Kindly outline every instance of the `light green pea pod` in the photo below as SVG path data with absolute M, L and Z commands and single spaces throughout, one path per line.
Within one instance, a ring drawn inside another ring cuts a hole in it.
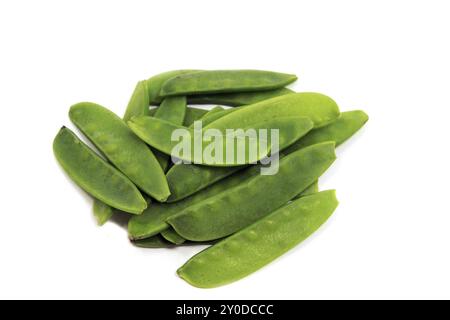
M 198 120 L 208 113 L 208 110 L 199 108 L 189 107 L 189 105 L 186 109 L 184 123 L 182 124 L 186 127 L 188 127 L 192 125 L 194 121 Z M 154 116 L 158 108 L 150 108 L 148 116 Z
M 131 97 L 127 106 L 126 111 L 122 119 L 125 121 L 131 120 L 130 119 L 135 116 L 145 116 L 150 114 L 149 105 L 149 101 L 147 83 L 146 81 L 139 81 L 136 86 Z M 104 225 L 112 216 L 114 212 L 113 208 L 110 207 L 103 203 L 98 199 L 94 199 L 93 208 L 94 216 L 96 217 L 97 221 L 100 226 Z
M 182 96 L 177 97 L 169 97 L 164 99 L 160 106 L 156 111 L 154 115 L 155 118 L 160 119 L 167 121 L 176 125 L 182 125 L 184 121 L 186 110 L 186 97 Z M 166 172 L 169 167 L 170 157 L 164 154 L 157 150 L 153 150 L 154 153 L 164 172 Z
M 161 88 L 164 83 L 168 80 L 175 77 L 180 75 L 187 74 L 199 71 L 200 70 L 173 70 L 175 71 L 170 71 L 159 74 L 152 77 L 145 81 L 147 85 L 148 90 L 148 94 L 149 100 L 151 105 L 159 105 L 163 99 L 160 95 Z
M 253 176 L 237 186 L 185 209 L 174 216 L 169 217 L 167 221 L 181 237 L 193 241 L 205 241 L 223 238 L 248 226 L 288 202 L 319 178 L 323 173 L 335 160 L 334 142 L 326 142 L 308 147 L 290 154 L 279 161 L 279 169 L 276 175 L 259 175 Z
M 99 226 L 103 226 L 113 215 L 115 210 L 110 206 L 97 199 L 94 199 L 93 208 L 94 215 L 96 219 Z
M 165 239 L 171 243 L 176 244 L 174 245 L 179 245 L 183 244 L 186 240 L 179 235 L 171 228 L 170 228 L 161 232 L 161 236 Z
M 53 150 L 56 158 L 64 170 L 75 183 L 92 196 L 108 205 L 123 211 L 135 214 L 141 214 L 143 210 L 147 207 L 147 203 L 135 185 L 123 174 L 100 157 L 78 138 L 72 131 L 67 128 L 63 127 L 56 136 L 53 143 Z
M 168 80 L 161 86 L 160 96 L 187 95 L 208 94 L 230 92 L 256 91 L 269 90 L 281 88 L 297 80 L 295 75 L 259 70 L 215 70 L 211 71 L 202 71 L 179 75 Z
M 188 104 L 215 104 L 234 107 L 253 104 L 262 101 L 276 97 L 288 94 L 295 93 L 291 90 L 286 88 L 279 88 L 281 89 L 269 90 L 265 91 L 247 92 L 228 93 L 224 93 L 205 95 L 198 95 L 188 96 Z
M 169 197 L 170 193 L 166 178 L 157 160 L 147 145 L 134 134 L 122 120 L 109 110 L 97 104 L 84 102 L 75 105 L 70 108 L 69 116 L 72 121 L 107 158 L 112 163 L 141 189 L 146 193 L 159 201 L 164 201 Z
M 318 193 L 298 199 L 279 209 L 251 225 L 201 252 L 193 257 L 180 268 L 177 272 L 179 276 L 193 286 L 203 288 L 211 288 L 225 285 L 243 278 L 260 269 L 299 244 L 310 236 L 326 222 L 338 205 L 334 189 Z
M 206 114 L 199 119 L 197 119 L 202 121 L 202 126 L 205 126 L 210 123 L 216 120 L 217 119 L 216 116 L 219 115 L 219 118 L 225 109 L 219 106 L 217 106 L 207 112 Z M 194 126 L 193 122 L 189 127 L 189 128 L 193 128 L 193 124 Z
M 308 132 L 314 126 L 309 118 L 301 117 L 280 117 L 259 123 L 253 123 L 251 127 L 242 127 L 241 131 L 232 136 L 221 134 L 221 131 L 215 130 L 219 133 L 214 136 L 213 142 L 203 135 L 200 135 L 201 152 L 197 152 L 196 148 L 196 136 L 195 129 L 188 129 L 180 126 L 176 126 L 166 121 L 149 117 L 136 117 L 128 122 L 128 125 L 134 133 L 144 141 L 154 148 L 170 156 L 180 145 L 180 141 L 172 141 L 172 136 L 176 129 L 183 135 L 182 138 L 187 139 L 190 146 L 190 152 L 180 152 L 174 155 L 178 158 L 185 161 L 194 163 L 215 166 L 238 166 L 251 163 L 254 163 L 270 154 L 272 144 L 270 131 L 273 129 L 279 130 L 278 141 L 279 150 L 286 148 Z M 206 150 L 211 150 L 212 145 L 216 154 L 215 157 L 205 157 Z M 270 133 L 266 136 L 257 135 L 261 129 L 265 129 Z M 223 141 L 218 147 L 223 149 L 216 150 L 215 140 Z M 245 146 L 242 150 L 245 154 L 239 154 L 241 142 L 244 142 Z M 255 136 L 247 135 L 247 129 L 251 129 L 255 134 Z M 232 141 L 232 150 L 226 142 L 228 140 Z M 217 153 L 220 152 L 221 158 Z

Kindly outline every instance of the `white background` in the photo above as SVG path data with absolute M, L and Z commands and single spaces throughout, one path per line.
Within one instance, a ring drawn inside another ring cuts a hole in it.
M 450 279 L 449 140 L 450 10 L 448 1 L 241 1 L 80 1 L 7 1 L 0 1 L 0 105 L 1 111 L 0 298 L 134 298 L 155 299 L 290 298 L 450 298 Z M 334 98 L 343 110 L 362 108 L 371 116 L 368 125 L 352 140 L 338 150 L 338 160 L 321 181 L 321 189 L 336 188 L 341 203 L 331 220 L 310 239 L 267 267 L 239 282 L 217 289 L 204 290 L 191 287 L 175 275 L 176 269 L 201 248 L 182 248 L 171 250 L 146 250 L 133 247 L 127 240 L 127 233 L 119 224 L 111 223 L 102 228 L 97 227 L 91 213 L 91 200 L 70 181 L 58 166 L 52 154 L 52 139 L 62 124 L 70 125 L 66 112 L 71 104 L 81 101 L 96 101 L 122 115 L 136 81 L 163 71 L 182 68 L 223 69 L 254 68 L 296 73 L 299 77 L 295 90 L 324 92 Z

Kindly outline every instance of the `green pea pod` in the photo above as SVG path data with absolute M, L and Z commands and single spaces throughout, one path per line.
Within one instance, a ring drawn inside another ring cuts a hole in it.
M 179 245 L 183 244 L 186 240 L 179 235 L 171 228 L 170 228 L 161 232 L 161 236 L 165 239 L 171 243 L 176 244 L 174 245 Z
M 368 115 L 364 112 L 359 110 L 355 110 L 341 113 L 340 117 L 330 124 L 322 128 L 310 131 L 310 132 L 288 148 L 283 152 L 289 153 L 320 142 L 329 141 L 334 141 L 338 147 L 352 136 L 368 121 Z
M 151 105 L 159 105 L 163 99 L 160 95 L 161 88 L 164 83 L 168 80 L 172 78 L 180 75 L 187 74 L 199 71 L 200 70 L 173 70 L 175 71 L 170 71 L 159 74 L 152 77 L 145 81 L 147 85 L 148 90 L 148 94 L 149 100 Z
M 160 106 L 157 110 L 154 115 L 155 118 L 165 120 L 176 125 L 182 125 L 184 121 L 186 110 L 186 97 L 182 96 L 177 97 L 169 97 L 163 100 Z M 168 156 L 162 153 L 157 150 L 153 150 L 154 153 L 164 172 L 166 172 L 169 167 L 170 160 Z
M 187 139 L 190 146 L 190 153 L 186 152 L 181 152 L 174 155 L 184 161 L 213 166 L 238 166 L 251 163 L 254 163 L 270 154 L 272 144 L 270 130 L 275 129 L 279 130 L 279 138 L 278 145 L 280 151 L 293 143 L 308 132 L 314 126 L 309 118 L 301 117 L 281 117 L 258 123 L 253 123 L 251 127 L 252 131 L 256 133 L 260 132 L 260 129 L 267 129 L 269 132 L 268 136 L 248 136 L 246 133 L 250 127 L 242 127 L 242 131 L 234 136 L 223 135 L 220 131 L 216 130 L 215 140 L 212 142 L 206 137 L 200 137 L 201 151 L 197 152 L 196 147 L 192 147 L 196 144 L 195 129 L 188 129 L 180 126 L 176 126 L 166 121 L 149 117 L 136 117 L 128 122 L 128 125 L 134 133 L 144 141 L 154 148 L 168 155 L 173 154 L 180 144 L 180 141 L 172 141 L 172 136 L 176 129 L 183 135 L 183 138 Z M 223 143 L 219 146 L 222 157 L 217 156 L 218 151 L 214 149 L 216 153 L 215 157 L 205 157 L 205 153 L 211 146 L 215 146 L 215 142 L 219 137 Z M 244 155 L 238 153 L 241 141 L 245 143 Z M 229 145 L 225 142 L 229 137 L 234 148 L 230 150 Z
M 187 127 L 191 126 L 194 122 L 194 121 L 198 120 L 208 113 L 208 110 L 197 108 L 191 107 L 187 107 L 185 117 L 183 125 L 186 127 Z
M 125 121 L 131 120 L 130 119 L 135 116 L 142 116 L 149 115 L 149 101 L 147 83 L 146 81 L 141 81 L 137 83 L 135 88 L 127 106 L 126 111 L 122 119 Z M 93 211 L 99 225 L 102 226 L 111 218 L 114 213 L 114 209 L 97 199 L 94 199 L 93 207 Z
M 295 152 L 279 160 L 279 170 L 277 174 L 271 175 L 258 175 L 251 177 L 237 186 L 192 206 L 173 216 L 168 218 L 167 222 L 172 226 L 179 235 L 186 239 L 194 241 L 206 241 L 221 238 L 236 232 L 249 225 L 285 204 L 318 179 L 322 174 L 335 160 L 334 142 L 327 142 L 311 146 Z
M 123 174 L 100 157 L 85 144 L 69 129 L 63 127 L 56 136 L 53 143 L 53 148 L 55 156 L 62 167 L 72 180 L 89 194 L 110 206 L 134 214 L 140 214 L 147 207 L 147 203 L 135 185 Z
M 217 106 L 207 112 L 206 114 L 199 119 L 197 119 L 202 121 L 202 125 L 204 126 L 216 120 L 217 119 L 216 116 L 219 115 L 219 117 L 224 113 L 222 112 L 226 110 L 225 109 L 219 106 Z M 193 123 L 188 127 L 193 128 Z
M 174 244 L 165 240 L 162 236 L 158 235 L 151 237 L 141 240 L 136 240 L 132 241 L 133 244 L 138 247 L 143 248 L 169 248 L 174 247 Z
M 188 96 L 188 104 L 215 104 L 229 106 L 234 107 L 253 104 L 262 101 L 276 97 L 288 94 L 294 93 L 295 92 L 287 88 L 282 88 L 278 89 L 265 91 L 247 92 L 228 93 L 224 93 L 205 95 L 200 95 Z
M 236 171 L 234 168 L 222 168 L 181 164 L 172 167 L 168 172 L 166 176 L 172 193 L 167 202 L 177 201 L 202 189 L 232 174 Z M 368 119 L 367 115 L 362 111 L 355 111 L 342 112 L 338 119 L 326 126 L 311 131 L 291 146 L 281 152 L 288 154 L 295 151 L 312 144 L 328 141 L 333 141 L 339 146 L 357 132 L 364 124 Z
M 300 194 L 293 198 L 293 200 L 295 200 L 301 197 L 302 197 L 314 194 L 319 192 L 319 188 L 318 181 L 317 179 L 314 183 L 309 186 L 303 191 Z
M 109 110 L 96 104 L 90 103 L 79 103 L 70 108 L 69 116 L 72 121 L 106 157 L 113 164 L 137 185 L 141 189 L 146 193 L 159 201 L 164 201 L 169 197 L 170 193 L 166 178 L 157 160 L 149 148 L 137 137 L 133 133 L 122 120 Z
M 122 120 L 126 121 L 130 120 L 133 116 L 144 116 L 149 115 L 149 101 L 147 84 L 146 80 L 138 82 L 134 91 L 131 97 Z
M 301 198 L 279 209 L 251 225 L 214 245 L 194 256 L 177 271 L 179 276 L 193 286 L 203 288 L 211 288 L 225 285 L 243 278 L 247 276 L 268 264 L 305 240 L 324 224 L 332 214 L 338 205 L 334 190 L 329 190 Z
M 138 216 L 134 216 L 129 220 L 128 227 L 128 232 L 130 239 L 136 240 L 143 239 L 153 236 L 163 231 L 169 227 L 166 220 L 170 217 L 197 203 L 221 193 L 240 184 L 248 178 L 260 174 L 260 166 L 251 166 L 223 180 L 219 183 L 214 184 L 209 187 L 198 192 L 180 201 L 172 203 L 152 203 L 151 207 L 144 211 L 142 215 Z
M 114 209 L 101 201 L 97 199 L 94 199 L 93 209 L 94 215 L 96 219 L 99 226 L 103 225 L 112 217 L 114 213 Z
M 160 96 L 186 95 L 209 94 L 217 93 L 234 92 L 257 91 L 276 89 L 281 88 L 297 80 L 295 75 L 274 72 L 257 70 L 216 70 L 212 71 L 202 71 L 179 75 L 168 80 L 161 86 Z

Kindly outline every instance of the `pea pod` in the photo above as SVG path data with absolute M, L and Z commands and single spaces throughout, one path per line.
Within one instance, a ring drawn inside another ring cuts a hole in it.
M 162 236 L 158 235 L 151 237 L 141 240 L 136 240 L 132 241 L 133 244 L 138 247 L 143 248 L 169 248 L 174 247 L 174 244 L 165 240 Z
M 94 199 L 93 209 L 94 215 L 96 219 L 99 226 L 103 225 L 112 217 L 114 213 L 114 209 L 101 201 L 97 199 Z
M 232 137 L 234 149 L 230 150 L 227 143 L 222 143 L 221 158 L 217 155 L 213 158 L 205 157 L 205 152 L 197 152 L 196 147 L 191 147 L 190 153 L 184 152 L 179 154 L 175 154 L 176 157 L 189 162 L 214 166 L 236 166 L 253 163 L 267 156 L 271 150 L 271 133 L 266 137 L 256 136 L 251 138 L 245 134 L 245 131 L 251 127 L 242 127 L 243 131 Z M 149 117 L 136 117 L 128 122 L 128 125 L 134 133 L 144 141 L 154 148 L 170 156 L 180 143 L 179 141 L 172 141 L 172 134 L 177 130 L 183 133 L 185 138 L 189 140 L 190 146 L 195 146 L 196 137 L 194 130 L 174 125 L 166 121 Z M 256 132 L 260 132 L 259 129 L 275 129 L 279 130 L 279 139 L 278 143 L 280 151 L 293 143 L 308 132 L 314 126 L 309 118 L 302 117 L 280 117 L 271 120 L 252 124 L 251 128 Z M 202 146 L 202 151 L 215 144 L 203 136 L 200 142 Z M 239 142 L 248 140 L 250 142 L 245 145 L 244 154 L 240 158 L 239 149 Z M 219 137 L 221 141 L 226 141 L 229 136 L 221 135 L 219 130 Z M 257 146 L 256 150 L 251 147 L 252 143 Z
M 147 203 L 135 185 L 123 174 L 100 157 L 85 144 L 80 140 L 76 136 L 71 130 L 63 127 L 56 136 L 53 143 L 53 148 L 56 158 L 62 167 L 73 181 L 88 193 L 108 205 L 126 212 L 136 214 L 140 214 L 147 207 Z
M 216 70 L 212 71 L 202 71 L 179 75 L 168 80 L 161 86 L 160 96 L 186 95 L 209 94 L 215 93 L 253 91 L 268 90 L 281 88 L 297 80 L 295 75 L 267 71 L 255 70 Z
M 282 88 L 278 89 L 265 91 L 247 92 L 228 93 L 224 93 L 205 95 L 194 95 L 188 97 L 188 103 L 193 104 L 215 104 L 229 106 L 234 107 L 253 104 L 262 101 L 276 97 L 288 94 L 294 93 L 295 92 L 287 88 Z
M 187 127 L 191 126 L 194 122 L 194 121 L 198 120 L 208 113 L 208 110 L 197 108 L 191 107 L 187 107 L 185 117 L 183 125 L 186 127 Z
M 173 167 L 168 172 L 166 176 L 172 193 L 168 200 L 169 202 L 181 200 L 186 196 L 203 189 L 235 172 L 235 168 L 222 168 L 181 164 Z M 295 151 L 312 144 L 328 141 L 334 141 L 338 147 L 357 132 L 364 124 L 368 119 L 367 115 L 362 111 L 355 110 L 341 113 L 338 119 L 326 126 L 311 131 L 291 146 L 281 152 L 288 154 Z
M 199 119 L 197 119 L 202 121 L 202 125 L 204 126 L 207 124 L 211 123 L 211 122 L 216 120 L 218 118 L 215 116 L 219 115 L 219 117 L 224 113 L 222 112 L 226 110 L 219 106 L 217 106 L 207 112 L 206 114 Z M 192 128 L 194 124 L 193 123 L 188 127 Z
M 255 175 L 237 186 L 192 206 L 173 216 L 168 218 L 167 222 L 172 226 L 179 235 L 186 239 L 194 241 L 204 241 L 218 239 L 229 235 L 249 225 L 285 204 L 314 182 L 335 160 L 334 142 L 325 142 L 299 150 L 279 160 L 279 172 L 274 175 Z
M 133 116 L 140 116 L 149 115 L 149 101 L 148 90 L 146 80 L 138 82 L 134 91 L 131 97 L 122 120 L 126 121 L 130 120 Z
M 318 181 L 317 179 L 314 183 L 309 186 L 303 191 L 300 194 L 293 198 L 293 200 L 295 200 L 302 197 L 314 194 L 319 192 L 319 188 Z
M 137 137 L 133 133 L 122 120 L 109 110 L 96 104 L 90 103 L 80 103 L 71 107 L 69 114 L 71 120 L 108 159 L 113 164 L 136 184 L 139 188 L 159 201 L 164 201 L 169 197 L 170 193 L 165 176 L 157 160 L 149 148 Z
M 183 123 L 186 111 L 186 97 L 182 96 L 177 97 L 169 97 L 163 100 L 160 106 L 156 111 L 154 115 L 155 118 L 165 120 L 176 125 L 182 125 Z M 154 153 L 160 165 L 164 172 L 168 170 L 170 160 L 168 156 L 162 153 L 157 150 L 153 150 Z
M 165 239 L 171 243 L 176 244 L 174 245 L 179 245 L 183 244 L 186 240 L 176 233 L 172 228 L 169 228 L 161 232 L 161 236 Z
M 193 286 L 204 288 L 212 288 L 231 283 L 247 276 L 268 264 L 305 240 L 327 221 L 338 205 L 334 190 L 330 190 L 301 198 L 279 209 L 251 225 L 194 256 L 177 271 L 179 276 Z
M 151 105 L 159 105 L 163 99 L 160 95 L 161 88 L 164 83 L 168 80 L 172 78 L 180 75 L 187 74 L 199 71 L 200 70 L 174 70 L 172 71 L 164 72 L 149 78 L 146 82 L 148 90 L 148 94 L 149 100 Z

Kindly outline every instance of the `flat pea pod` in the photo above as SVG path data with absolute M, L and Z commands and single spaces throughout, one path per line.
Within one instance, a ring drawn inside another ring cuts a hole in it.
M 240 184 L 247 179 L 253 176 L 261 174 L 259 166 L 251 166 L 223 180 L 219 183 L 214 184 L 209 187 L 198 192 L 180 201 L 172 203 L 152 203 L 151 207 L 149 207 L 139 216 L 134 216 L 129 220 L 128 229 L 129 238 L 134 240 L 143 239 L 153 236 L 169 228 L 170 227 L 166 220 L 170 217 L 182 212 L 184 209 L 201 202 L 223 192 Z
M 346 141 L 358 131 L 368 120 L 368 116 L 364 111 L 358 110 L 353 110 L 355 111 L 342 112 L 338 119 L 323 128 L 312 130 L 306 135 L 285 150 L 286 153 L 292 152 L 313 144 L 326 141 L 335 141 L 337 147 Z
M 75 183 L 95 198 L 113 207 L 129 213 L 140 214 L 147 207 L 147 203 L 135 185 L 123 174 L 100 157 L 78 138 L 72 131 L 67 128 L 63 127 L 56 136 L 53 143 L 53 150 L 56 158 L 64 170 Z
M 314 182 L 336 160 L 334 142 L 326 142 L 308 147 L 290 154 L 280 160 L 278 173 L 273 175 L 257 175 L 248 179 L 237 186 L 185 209 L 176 215 L 169 218 L 167 221 L 181 237 L 192 241 L 207 241 L 222 238 L 240 230 L 260 219 L 274 210 L 285 204 Z
M 186 97 L 182 96 L 175 97 L 169 97 L 164 99 L 160 106 L 156 111 L 154 115 L 155 118 L 162 119 L 167 121 L 176 125 L 181 125 L 183 124 L 187 106 L 186 101 Z M 169 167 L 170 161 L 170 157 L 162 153 L 157 150 L 153 150 L 154 153 L 160 165 L 165 173 Z
M 205 95 L 198 95 L 188 96 L 188 103 L 193 104 L 215 104 L 234 107 L 248 105 L 252 104 L 272 98 L 288 94 L 294 93 L 295 92 L 287 88 L 279 88 L 281 89 L 269 90 L 265 91 L 247 92 L 228 93 L 224 93 Z
M 174 247 L 174 244 L 166 240 L 161 236 L 157 235 L 155 236 L 140 240 L 133 240 L 132 243 L 136 246 L 142 248 L 170 248 Z
M 320 94 L 308 93 L 289 94 L 288 99 L 283 97 L 272 99 L 273 103 L 267 101 L 242 108 L 227 109 L 212 116 L 218 115 L 217 120 L 207 125 L 205 128 L 218 128 L 222 130 L 228 127 L 232 129 L 237 121 L 245 122 L 247 125 L 251 126 L 252 119 L 264 120 L 268 116 L 274 118 L 278 117 L 281 110 L 283 115 L 294 114 L 298 116 L 305 116 L 311 119 L 315 119 L 315 132 L 321 132 L 321 130 L 331 131 L 323 126 L 330 121 L 338 119 L 339 115 L 339 111 L 336 104 L 329 98 Z M 237 170 L 231 167 L 223 168 L 180 164 L 172 167 L 168 172 L 166 176 L 172 193 L 168 200 L 170 202 L 178 201 L 234 173 Z M 341 140 L 347 133 L 347 139 L 349 134 L 354 131 L 345 129 L 345 135 L 334 130 L 328 134 L 322 135 L 328 139 L 317 141 L 318 142 Z M 299 149 L 291 146 L 286 149 L 291 152 Z M 237 115 L 233 121 L 227 120 L 226 117 L 233 117 Z M 292 145 L 297 145 L 305 138 L 302 138 Z M 248 108 L 254 108 L 255 111 L 247 112 Z M 242 112 L 248 115 L 238 116 Z M 348 115 L 343 118 L 347 119 Z
M 271 134 L 264 136 L 250 136 L 245 133 L 248 128 L 243 127 L 241 132 L 233 136 L 226 136 L 220 132 L 214 138 L 224 142 L 231 139 L 234 149 L 230 150 L 227 143 L 221 143 L 220 158 L 216 149 L 216 156 L 212 157 L 205 156 L 206 150 L 211 146 L 215 146 L 215 139 L 212 143 L 206 136 L 200 136 L 201 152 L 197 152 L 196 147 L 190 147 L 190 152 L 181 152 L 173 154 L 180 144 L 180 141 L 172 141 L 172 134 L 177 130 L 184 134 L 183 138 L 188 139 L 190 146 L 196 146 L 196 136 L 195 129 L 189 129 L 179 126 L 174 125 L 166 121 L 149 117 L 135 117 L 128 122 L 128 125 L 134 133 L 144 141 L 154 148 L 168 155 L 172 154 L 182 160 L 193 163 L 214 166 L 238 166 L 251 163 L 254 163 L 270 154 L 271 148 Z M 296 141 L 312 129 L 313 124 L 309 118 L 303 117 L 280 117 L 259 123 L 253 123 L 251 128 L 255 133 L 260 132 L 260 129 L 278 129 L 278 146 L 280 151 Z M 238 153 L 241 141 L 247 142 L 242 150 L 246 153 L 241 155 Z M 251 146 L 256 146 L 256 149 Z
M 204 126 L 207 124 L 208 124 L 217 119 L 216 116 L 217 114 L 221 115 L 225 110 L 223 107 L 217 106 L 207 112 L 206 114 L 199 119 L 197 119 L 202 121 L 202 125 Z M 194 124 L 193 123 L 188 127 L 192 128 Z
M 193 286 L 203 288 L 211 288 L 225 285 L 243 278 L 260 269 L 299 244 L 310 236 L 326 222 L 338 205 L 334 189 L 301 198 L 279 209 L 251 225 L 201 252 L 193 257 L 177 271 L 179 276 Z
M 211 114 L 207 114 L 199 120 L 203 121 L 202 122 L 202 126 L 205 127 L 211 123 L 224 116 L 233 112 L 236 112 L 240 108 L 242 107 L 238 107 L 236 108 L 225 109 L 223 110 L 217 111 Z M 189 127 L 193 127 L 194 124 L 193 124 Z
M 183 244 L 186 240 L 179 235 L 171 228 L 170 228 L 161 232 L 161 236 L 165 239 L 171 243 L 176 244 L 174 245 L 179 245 Z
M 126 111 L 122 119 L 126 122 L 135 116 L 140 116 L 149 115 L 149 101 L 148 90 L 146 81 L 139 81 L 136 86 L 127 106 Z
M 122 120 L 127 121 L 135 116 L 140 116 L 149 115 L 149 101 L 147 83 L 146 81 L 139 81 L 136 86 L 133 92 L 126 109 L 126 110 Z M 100 226 L 104 225 L 112 216 L 114 213 L 114 209 L 103 203 L 97 199 L 94 199 L 93 208 L 94 215 L 97 221 Z
M 115 210 L 110 206 L 97 199 L 94 199 L 93 209 L 94 215 L 96 219 L 99 226 L 101 226 L 105 224 L 113 215 Z
M 318 181 L 317 179 L 314 183 L 309 186 L 298 195 L 292 199 L 294 200 L 298 199 L 298 198 L 314 194 L 319 192 L 319 188 Z
M 164 83 L 168 80 L 172 78 L 180 75 L 187 74 L 199 71 L 200 70 L 174 70 L 172 71 L 164 72 L 149 78 L 146 82 L 148 89 L 148 94 L 149 100 L 151 105 L 159 105 L 163 99 L 160 95 L 161 88 Z
M 220 118 L 206 126 L 205 129 L 213 128 L 221 130 L 240 128 L 250 128 L 254 123 L 258 123 L 264 121 L 268 121 L 280 117 L 308 117 L 314 122 L 314 128 L 320 128 L 332 122 L 338 118 L 340 114 L 339 108 L 334 100 L 322 94 L 306 92 L 304 93 L 295 93 L 278 97 L 263 101 L 258 103 L 243 107 Z
M 157 160 L 147 145 L 136 136 L 120 118 L 107 109 L 97 104 L 84 102 L 70 107 L 69 116 L 72 121 L 106 157 L 113 164 L 141 189 L 146 193 L 159 201 L 164 201 L 169 197 L 170 193 L 166 178 Z
M 203 109 L 199 108 L 191 107 L 187 107 L 185 117 L 183 125 L 186 127 L 187 127 L 191 126 L 194 122 L 194 121 L 198 120 L 208 113 L 208 110 Z
M 209 71 L 202 71 L 179 75 L 168 80 L 161 86 L 160 96 L 187 95 L 208 94 L 229 92 L 258 91 L 275 89 L 284 87 L 298 79 L 295 75 L 268 71 L 256 70 L 213 70 Z

